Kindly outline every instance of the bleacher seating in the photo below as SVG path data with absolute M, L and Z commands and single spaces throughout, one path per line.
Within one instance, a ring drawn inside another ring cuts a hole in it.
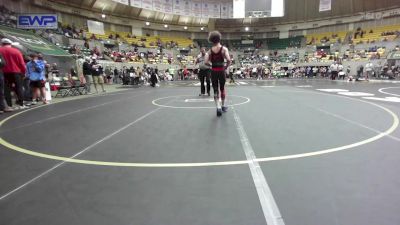
M 363 32 L 364 30 L 365 32 L 362 38 L 359 34 L 356 39 L 355 37 L 354 39 L 354 33 L 352 39 L 355 44 L 364 43 L 368 43 L 382 41 L 386 38 L 387 41 L 392 41 L 396 38 L 397 34 L 382 36 L 383 31 L 384 32 L 391 32 L 395 33 L 396 31 L 400 31 L 400 25 L 389 25 L 385 26 L 370 28 L 362 28 Z M 370 32 L 372 29 L 372 33 Z
M 327 43 L 332 43 L 343 42 L 346 36 L 347 32 L 345 31 L 341 31 L 339 32 L 327 32 L 311 34 L 306 35 L 306 44 L 309 45 L 321 45 Z M 327 40 L 328 38 L 329 40 L 329 41 Z
M 177 37 L 155 36 L 137 36 L 131 35 L 131 37 L 128 37 L 129 32 L 122 32 L 106 31 L 104 35 L 95 34 L 95 38 L 102 40 L 108 40 L 110 35 L 114 35 L 113 36 L 115 40 L 116 35 L 118 34 L 120 38 L 118 40 L 123 41 L 129 44 L 134 44 L 143 47 L 150 48 L 154 48 L 158 47 L 158 41 L 160 40 L 162 44 L 173 42 L 177 43 L 178 48 L 188 48 L 189 46 L 193 46 L 193 42 L 191 39 L 183 37 Z M 86 36 L 89 40 L 93 34 L 87 31 Z
M 300 36 L 297 36 L 299 37 L 284 38 L 286 39 L 273 38 L 267 39 L 267 44 L 268 49 L 273 50 L 281 49 L 285 49 L 289 47 L 300 47 L 302 38 L 304 37 Z

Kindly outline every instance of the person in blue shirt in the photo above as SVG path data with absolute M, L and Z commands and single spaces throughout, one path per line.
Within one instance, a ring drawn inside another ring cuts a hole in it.
M 37 104 L 37 100 L 41 98 L 44 104 L 47 104 L 46 96 L 45 81 L 46 83 L 45 72 L 45 64 L 43 60 L 39 60 L 37 54 L 32 54 L 30 55 L 31 59 L 27 64 L 27 77 L 28 77 L 30 81 L 30 85 L 32 89 L 32 96 L 33 100 L 32 104 L 34 105 Z

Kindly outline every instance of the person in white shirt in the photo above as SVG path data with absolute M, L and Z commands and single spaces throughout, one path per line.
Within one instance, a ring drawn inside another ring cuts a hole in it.
M 314 77 L 316 77 L 318 73 L 318 67 L 314 66 L 312 70 L 313 76 Z
M 340 79 L 344 80 L 345 78 L 345 73 L 344 68 L 342 64 L 339 64 L 338 68 L 338 72 L 339 78 Z
M 335 60 L 334 63 L 330 66 L 331 76 L 331 80 L 335 80 L 338 74 L 339 66 L 337 62 Z
M 370 76 L 374 75 L 373 74 L 374 64 L 373 66 L 372 62 L 368 62 L 365 67 L 366 75 L 366 79 L 368 80 Z

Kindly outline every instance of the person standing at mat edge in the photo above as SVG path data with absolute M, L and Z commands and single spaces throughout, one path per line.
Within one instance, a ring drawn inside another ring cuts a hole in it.
M 94 87 L 96 91 L 97 94 L 98 92 L 97 84 L 98 85 L 100 85 L 102 92 L 106 92 L 103 85 L 104 82 L 103 77 L 103 70 L 101 65 L 97 63 L 95 58 L 93 58 L 91 64 L 90 64 L 92 71 L 92 75 Z
M 231 59 L 229 54 L 229 50 L 225 47 L 221 45 L 221 36 L 220 32 L 216 31 L 211 31 L 208 39 L 213 45 L 212 47 L 206 55 L 205 60 L 205 64 L 210 65 L 210 63 L 212 68 L 211 71 L 211 75 L 212 85 L 214 93 L 214 99 L 217 109 L 217 116 L 222 116 L 222 112 L 227 112 L 227 108 L 225 105 L 225 100 L 226 94 L 225 89 L 226 75 L 226 71 L 229 67 L 231 63 Z M 221 103 L 219 98 L 221 97 Z
M 196 66 L 198 63 L 199 67 L 199 78 L 201 86 L 201 94 L 200 92 L 199 96 L 204 96 L 205 94 L 206 88 L 204 82 L 206 82 L 207 86 L 207 93 L 209 97 L 210 95 L 210 70 L 209 66 L 205 64 L 206 49 L 203 47 L 202 47 L 198 56 L 196 60 Z
M 26 67 L 24 59 L 21 52 L 17 49 L 12 47 L 12 42 L 10 39 L 4 38 L 1 40 L 2 46 L 0 49 L 0 53 L 3 57 L 5 62 L 5 67 L 4 65 L 3 69 L 5 84 L 5 98 L 7 103 L 11 108 L 12 104 L 11 90 L 15 90 L 16 96 L 16 102 L 19 106 L 18 105 L 17 109 L 24 109 L 28 108 L 23 103 L 23 82 L 22 80 L 26 72 Z
M 337 75 L 338 77 L 339 66 L 337 62 L 338 61 L 334 61 L 334 63 L 330 66 L 331 74 L 331 80 L 336 80 Z
M 44 61 L 38 59 L 38 55 L 36 54 L 32 54 L 30 55 L 31 59 L 27 64 L 27 77 L 28 77 L 30 81 L 30 85 L 32 89 L 32 100 L 33 98 L 32 104 L 35 105 L 37 104 L 37 100 L 39 99 L 43 101 L 43 104 L 47 104 L 46 95 L 45 82 L 46 84 L 45 71 L 45 66 Z
M 91 84 L 93 80 L 92 75 L 92 69 L 90 63 L 90 58 L 86 56 L 85 61 L 82 66 L 83 74 L 85 78 L 86 82 L 85 87 L 88 94 L 92 94 L 91 89 Z
M 6 64 L 4 59 L 2 55 L 0 53 L 0 114 L 4 113 L 5 112 L 12 112 L 13 110 L 9 107 L 5 101 L 4 94 L 4 77 L 2 69 L 5 65 Z

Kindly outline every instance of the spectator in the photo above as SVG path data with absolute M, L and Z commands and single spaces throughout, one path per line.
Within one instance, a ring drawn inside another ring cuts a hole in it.
M 312 69 L 313 77 L 317 77 L 318 71 L 319 71 L 318 67 L 314 66 Z
M 4 94 L 4 75 L 2 69 L 5 65 L 5 61 L 1 54 L 0 57 L 0 114 L 4 113 L 5 112 L 9 112 L 13 111 L 12 109 L 8 107 L 5 101 Z
M 78 75 L 74 67 L 71 67 L 70 72 L 71 76 L 74 77 L 78 77 Z
M 338 71 L 339 79 L 345 80 L 343 79 L 345 79 L 345 75 L 346 75 L 344 71 L 344 66 L 340 63 L 338 67 L 338 69 L 339 73 Z
M 365 66 L 366 76 L 367 81 L 371 75 L 372 76 L 373 75 L 373 71 L 374 65 L 373 66 L 372 62 L 368 62 Z
M 359 65 L 357 68 L 357 79 L 359 79 L 363 74 L 364 69 L 363 65 Z
M 112 81 L 111 72 L 112 74 L 111 69 L 108 65 L 105 69 L 105 73 L 107 81 L 107 83 L 111 83 Z
M 335 60 L 334 63 L 330 66 L 331 74 L 331 80 L 335 80 L 338 74 L 339 66 Z
M 43 104 L 47 104 L 46 96 L 45 81 L 46 83 L 45 72 L 45 66 L 44 62 L 38 59 L 38 55 L 36 54 L 32 54 L 31 57 L 30 55 L 31 59 L 27 64 L 27 75 L 30 81 L 30 86 L 32 89 L 32 97 L 33 99 L 32 104 L 35 105 L 37 104 L 37 100 L 40 99 L 43 101 Z
M 186 66 L 184 66 L 183 72 L 182 75 L 183 73 L 182 81 L 184 79 L 188 79 L 189 72 Z
M 82 67 L 84 76 L 86 81 L 86 92 L 87 90 L 88 94 L 91 94 L 91 84 L 93 80 L 92 73 L 92 71 L 90 63 L 90 58 L 88 57 L 86 57 Z
M 103 85 L 104 81 L 103 78 L 102 69 L 101 65 L 100 65 L 97 63 L 95 58 L 93 58 L 92 61 L 92 63 L 90 64 L 92 72 L 93 81 L 96 92 L 97 94 L 98 92 L 97 85 L 99 84 L 101 87 L 103 92 L 106 92 Z
M 23 104 L 23 86 L 22 79 L 26 72 L 26 68 L 24 60 L 22 54 L 18 49 L 12 48 L 11 43 L 12 45 L 12 40 L 5 38 L 1 39 L 2 46 L 0 49 L 0 53 L 3 57 L 6 64 L 3 68 L 4 77 L 5 81 L 5 97 L 8 105 L 12 107 L 11 89 L 12 91 L 14 85 L 17 101 L 16 101 L 19 106 L 19 109 L 24 109 L 28 108 Z
M 90 47 L 88 41 L 86 40 L 84 44 L 84 46 L 86 49 L 90 49 Z
M 113 74 L 113 78 L 115 83 L 118 83 L 119 72 L 117 68 L 115 66 Z
M 155 87 L 156 87 L 156 84 L 158 80 L 157 78 L 157 74 L 155 70 L 153 68 L 150 73 L 151 75 L 150 80 L 150 84 L 151 82 L 150 86 Z

